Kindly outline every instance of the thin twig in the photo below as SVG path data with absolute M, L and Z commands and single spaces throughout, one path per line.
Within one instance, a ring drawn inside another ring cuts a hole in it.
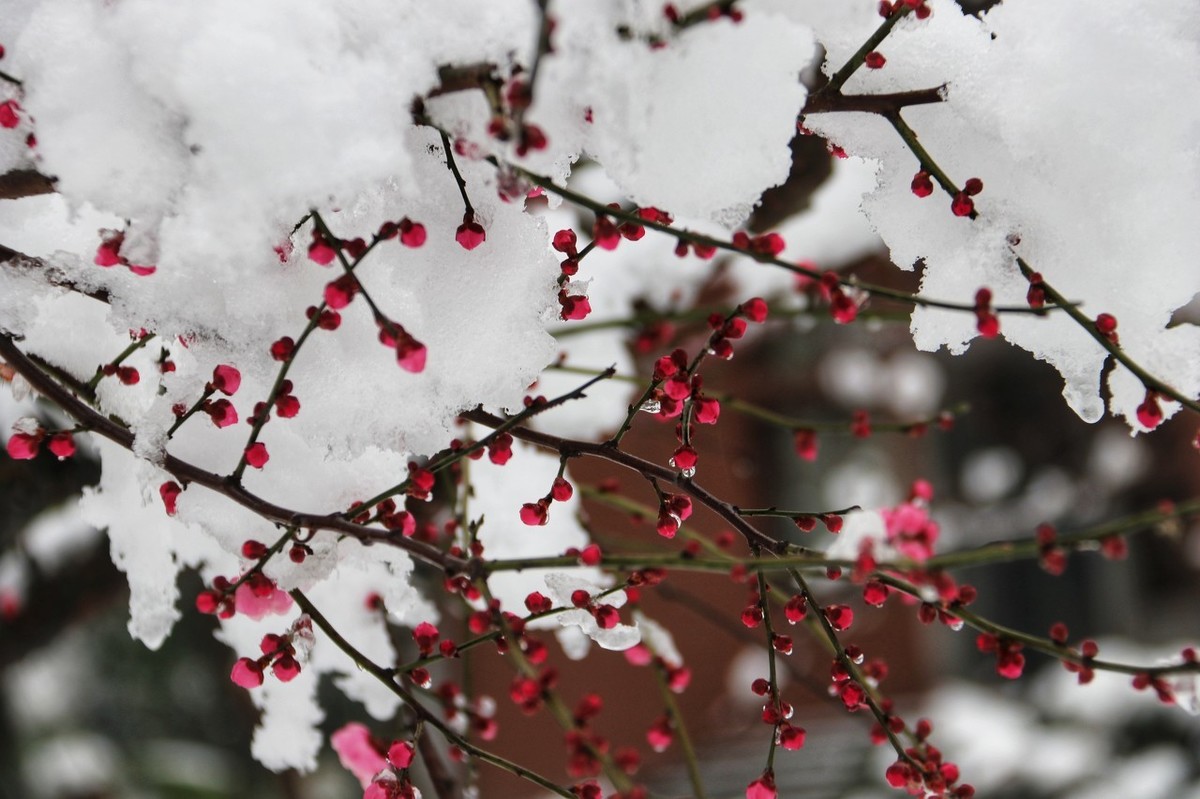
M 531 770 L 476 746 L 459 734 L 415 698 L 410 692 L 397 682 L 390 671 L 372 661 L 344 638 L 302 592 L 298 589 L 288 592 L 303 612 L 311 618 L 314 624 L 328 636 L 331 641 L 361 668 L 369 673 L 405 703 L 421 720 L 438 730 L 448 741 L 470 755 L 567 799 L 578 799 L 573 793 Z

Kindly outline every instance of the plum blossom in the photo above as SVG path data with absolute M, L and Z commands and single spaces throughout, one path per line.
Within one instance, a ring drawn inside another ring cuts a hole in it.
M 387 764 L 382 748 L 382 742 L 375 738 L 364 724 L 352 722 L 340 728 L 331 735 L 330 742 L 342 765 L 356 777 L 364 789 L 370 785 L 373 779 Z
M 929 516 L 927 506 L 913 502 L 907 502 L 890 509 L 882 509 L 880 513 L 884 521 L 888 543 L 903 555 L 919 562 L 926 560 L 933 555 L 940 528 Z

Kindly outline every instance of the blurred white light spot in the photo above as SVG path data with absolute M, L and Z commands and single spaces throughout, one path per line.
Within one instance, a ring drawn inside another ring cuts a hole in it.
M 836 350 L 822 360 L 818 369 L 818 379 L 822 389 L 832 398 L 845 406 L 852 407 L 872 404 L 877 395 L 876 384 L 881 367 L 878 357 L 871 350 L 848 348 Z
M 1145 471 L 1150 460 L 1143 439 L 1132 437 L 1122 430 L 1115 427 L 1105 427 L 1098 432 L 1089 455 L 1087 469 L 1092 480 L 1112 490 L 1123 488 L 1137 480 Z
M 878 399 L 900 419 L 905 420 L 917 417 L 929 417 L 937 411 L 945 388 L 945 379 L 941 368 L 936 359 L 928 355 L 915 352 L 901 352 L 889 360 L 886 370 L 880 374 L 878 389 Z
M 1021 460 L 1015 451 L 1006 447 L 994 447 L 974 452 L 967 458 L 962 470 L 961 483 L 964 496 L 972 502 L 984 504 L 998 500 L 1011 492 L 1019 482 L 1023 472 Z

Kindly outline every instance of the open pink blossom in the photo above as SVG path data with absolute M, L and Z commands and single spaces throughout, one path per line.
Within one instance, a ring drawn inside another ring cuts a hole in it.
M 938 524 L 930 518 L 926 509 L 916 504 L 906 503 L 891 509 L 882 509 L 880 512 L 884 520 L 889 543 L 904 555 L 918 561 L 923 561 L 932 556 L 939 532 Z
M 286 592 L 274 587 L 264 596 L 257 595 L 252 588 L 249 583 L 244 583 L 237 588 L 235 595 L 235 606 L 237 612 L 255 620 L 259 620 L 270 614 L 283 614 L 292 608 L 293 600 Z
M 387 765 L 384 755 L 380 750 L 382 746 L 362 723 L 352 722 L 334 732 L 331 737 L 331 746 L 337 754 L 342 765 L 358 779 L 364 790 L 371 784 L 373 777 Z

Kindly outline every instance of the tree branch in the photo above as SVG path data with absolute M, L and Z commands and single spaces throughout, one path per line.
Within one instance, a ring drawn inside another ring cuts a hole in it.
M 82 294 L 105 303 L 110 303 L 110 296 L 107 290 L 102 288 L 90 288 L 80 285 L 68 277 L 57 267 L 39 258 L 31 257 L 0 244 L 0 265 L 29 274 L 38 273 L 40 277 L 52 285 Z
M 720 499 L 690 478 L 684 477 L 679 471 L 659 465 L 628 453 L 611 445 L 564 438 L 519 427 L 513 427 L 508 430 L 515 438 L 562 453 L 572 453 L 600 458 L 615 463 L 647 477 L 651 477 L 684 490 L 727 522 L 742 534 L 750 545 L 778 554 L 786 550 L 787 543 L 776 540 L 756 529 L 740 516 L 733 505 Z M 505 424 L 505 420 L 479 409 L 460 414 L 467 420 L 492 428 Z
M 897 113 L 902 109 L 909 106 L 938 103 L 945 100 L 945 84 L 938 87 L 900 92 L 881 94 L 844 95 L 836 92 L 819 91 L 810 95 L 801 112 L 801 116 L 818 113 L 844 112 L 861 112 L 888 115 Z
M 33 196 L 56 193 L 55 178 L 46 176 L 32 169 L 22 169 L 0 174 L 0 200 L 10 200 Z
M 211 472 L 164 452 L 158 465 L 186 484 L 195 483 L 221 494 L 266 520 L 294 527 L 316 530 L 332 530 L 355 538 L 365 544 L 383 543 L 400 548 L 417 558 L 433 565 L 451 575 L 466 570 L 468 562 L 421 541 L 404 537 L 387 530 L 356 524 L 336 514 L 304 513 L 269 502 L 222 475 Z M 86 428 L 131 451 L 136 438 L 131 431 L 94 410 L 44 373 L 15 344 L 10 336 L 0 332 L 0 356 L 19 373 L 40 393 L 76 419 Z

